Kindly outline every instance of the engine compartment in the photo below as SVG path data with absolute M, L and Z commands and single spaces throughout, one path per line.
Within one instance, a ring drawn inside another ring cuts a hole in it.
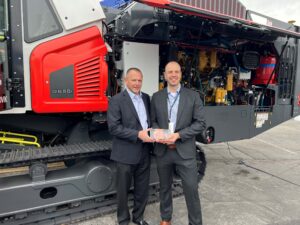
M 159 66 L 158 70 L 159 83 L 157 87 L 161 88 L 165 86 L 163 77 L 164 65 L 171 60 L 179 62 L 182 67 L 182 85 L 195 90 L 200 94 L 205 106 L 214 106 L 251 105 L 271 108 L 279 98 L 284 99 L 291 98 L 293 79 L 295 75 L 295 66 L 296 50 L 294 41 L 282 37 L 277 33 L 258 28 L 254 28 L 232 21 L 226 22 L 202 18 L 192 15 L 187 15 L 164 9 L 155 8 L 135 3 L 128 7 L 115 19 L 108 23 L 105 38 L 113 50 L 109 61 L 110 75 L 110 96 L 122 90 L 122 75 L 125 69 L 123 63 L 123 41 L 129 41 L 147 44 L 155 44 L 159 46 Z M 146 55 L 145 60 L 150 60 Z

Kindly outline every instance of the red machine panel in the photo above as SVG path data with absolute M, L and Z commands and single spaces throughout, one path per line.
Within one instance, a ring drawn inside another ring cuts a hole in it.
M 33 50 L 30 60 L 31 82 L 31 92 L 32 108 L 34 112 L 41 113 L 68 112 L 79 112 L 106 111 L 108 106 L 108 100 L 105 94 L 108 81 L 108 70 L 105 58 L 107 53 L 107 49 L 98 28 L 92 27 L 63 37 L 61 37 L 39 45 Z

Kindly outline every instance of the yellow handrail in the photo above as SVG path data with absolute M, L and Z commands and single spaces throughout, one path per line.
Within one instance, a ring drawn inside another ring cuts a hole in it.
M 0 131 L 0 141 L 2 144 L 7 143 L 14 143 L 22 145 L 32 145 L 38 147 L 40 147 L 40 144 L 37 142 L 38 140 L 36 136 L 32 135 L 9 132 Z

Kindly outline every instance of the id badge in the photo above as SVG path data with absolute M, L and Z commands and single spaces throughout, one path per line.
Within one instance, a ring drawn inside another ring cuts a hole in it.
M 173 122 L 169 122 L 169 131 L 172 133 L 174 133 L 174 123 Z

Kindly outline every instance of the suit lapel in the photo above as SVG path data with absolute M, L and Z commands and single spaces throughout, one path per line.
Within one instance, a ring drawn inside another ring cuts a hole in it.
M 146 111 L 147 117 L 148 127 L 150 127 L 150 120 L 151 122 L 150 115 L 149 102 L 148 102 L 145 94 L 143 92 L 142 94 L 142 98 L 144 103 L 145 109 L 146 107 Z
M 135 117 L 140 124 L 141 124 L 136 110 L 133 103 L 131 98 L 130 97 L 128 92 L 126 91 L 128 90 L 124 90 L 123 93 L 124 99 L 126 104 L 128 105 L 132 112 Z
M 186 92 L 185 91 L 183 87 L 181 87 L 180 93 L 180 97 L 179 102 L 177 115 L 176 124 L 176 128 L 177 128 L 179 124 L 180 118 L 182 115 L 184 110 L 185 104 L 185 103 L 187 100 Z

